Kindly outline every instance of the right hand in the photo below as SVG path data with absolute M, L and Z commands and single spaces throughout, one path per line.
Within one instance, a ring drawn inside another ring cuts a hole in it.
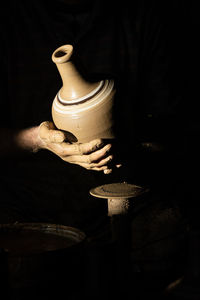
M 39 138 L 40 140 L 38 149 L 42 148 L 51 151 L 63 160 L 69 163 L 77 164 L 84 168 L 89 170 L 102 171 L 106 174 L 108 174 L 112 172 L 111 164 L 110 164 L 114 156 L 110 153 L 112 145 L 108 144 L 104 145 L 103 139 L 96 139 L 91 141 L 87 143 L 74 143 L 72 144 L 66 141 L 66 137 L 64 132 L 56 129 L 53 123 L 48 121 L 44 121 L 39 127 Z M 118 164 L 114 167 L 119 167 L 122 165 Z

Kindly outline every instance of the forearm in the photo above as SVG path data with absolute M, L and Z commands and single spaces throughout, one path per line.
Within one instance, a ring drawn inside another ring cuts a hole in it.
M 41 144 L 40 146 L 41 141 L 38 136 L 39 131 L 39 127 L 38 126 L 30 128 L 19 130 L 15 130 L 3 128 L 0 129 L 0 137 L 1 141 L 0 146 L 0 157 L 4 156 L 15 155 L 26 152 L 26 153 L 30 153 L 36 151 L 40 148 Z

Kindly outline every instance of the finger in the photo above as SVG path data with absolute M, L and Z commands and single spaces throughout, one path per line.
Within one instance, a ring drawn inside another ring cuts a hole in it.
M 122 167 L 122 164 L 116 164 L 116 168 L 118 168 Z
M 109 151 L 111 147 L 108 145 L 105 146 L 105 147 L 90 154 L 86 155 L 73 155 L 73 153 L 72 152 L 70 156 L 69 153 L 68 149 L 66 154 L 66 151 L 62 151 L 62 155 L 64 160 L 71 162 L 80 163 L 86 163 L 88 164 L 95 163 L 97 164 L 102 162 L 99 162 L 103 159 L 105 162 L 106 163 L 112 159 L 112 156 L 109 156 L 105 157 L 106 155 Z M 71 146 L 73 145 L 69 145 L 69 147 Z
M 112 173 L 112 169 L 106 169 L 102 172 L 104 172 L 104 174 L 108 174 Z
M 102 139 L 96 139 L 94 140 L 93 140 L 87 143 L 85 143 L 75 144 L 77 145 L 77 149 L 76 147 L 77 153 L 75 154 L 88 154 L 93 152 L 103 147 L 104 143 Z
M 84 144 L 79 144 L 77 143 L 73 144 L 69 144 L 65 142 L 65 143 L 62 144 L 63 151 L 63 155 L 70 156 L 80 156 L 81 160 L 80 162 L 90 160 L 91 162 L 94 161 L 98 160 L 104 156 L 110 151 L 111 147 L 111 145 L 109 144 L 98 150 L 96 150 L 99 146 L 100 148 L 100 143 L 102 146 L 102 142 L 97 143 L 95 142 L 92 146 L 87 148 L 88 150 L 93 148 L 93 150 L 94 152 L 89 151 L 90 154 L 85 153 L 84 151 L 86 150 L 86 143 Z M 84 148 L 85 146 L 85 149 L 82 148 Z
M 56 129 L 55 128 L 52 122 L 44 121 L 46 122 L 41 123 L 39 130 L 39 134 L 40 138 L 46 141 L 46 142 L 53 143 L 61 143 L 65 140 L 65 136 L 64 132 L 60 131 Z
M 88 157 L 84 158 L 84 160 L 82 156 L 74 156 L 63 158 L 66 161 L 72 163 L 80 164 L 84 164 L 86 168 L 98 168 L 103 166 L 107 166 L 112 160 L 113 156 L 111 155 L 97 162 L 90 162 L 92 161 L 88 160 Z
M 113 155 L 109 155 L 109 156 L 101 160 L 97 163 L 92 163 L 91 165 L 95 167 L 107 166 L 112 161 L 113 157 Z
M 113 145 L 109 144 L 100 149 L 96 151 L 95 151 L 88 155 L 89 156 L 89 160 L 92 162 L 96 162 L 107 156 L 110 151 L 112 147 L 112 146 Z

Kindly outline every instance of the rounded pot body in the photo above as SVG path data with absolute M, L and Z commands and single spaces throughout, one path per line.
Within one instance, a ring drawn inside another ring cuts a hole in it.
M 87 95 L 83 98 L 76 101 L 65 101 L 59 97 L 59 92 L 56 96 L 53 102 L 52 109 L 52 114 L 53 120 L 57 128 L 66 132 L 67 138 L 70 142 L 87 142 L 94 139 L 99 138 L 106 139 L 110 139 L 114 138 L 113 127 L 113 104 L 115 92 L 114 88 L 114 84 L 113 80 L 105 80 L 100 82 L 99 87 L 99 91 L 91 96 L 92 95 Z

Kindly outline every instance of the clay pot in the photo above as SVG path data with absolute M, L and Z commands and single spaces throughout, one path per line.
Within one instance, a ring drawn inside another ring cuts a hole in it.
M 81 143 L 90 141 L 97 138 L 110 139 L 114 138 L 113 127 L 113 104 L 115 92 L 114 80 L 110 79 L 106 79 L 96 82 L 90 82 L 84 79 L 76 67 L 72 59 L 73 49 L 73 45 L 64 45 L 55 50 L 52 55 L 52 60 L 56 65 L 60 74 L 63 84 L 57 95 L 56 95 L 52 105 L 52 116 L 54 123 L 57 128 L 66 132 L 67 138 L 70 142 L 79 142 Z

